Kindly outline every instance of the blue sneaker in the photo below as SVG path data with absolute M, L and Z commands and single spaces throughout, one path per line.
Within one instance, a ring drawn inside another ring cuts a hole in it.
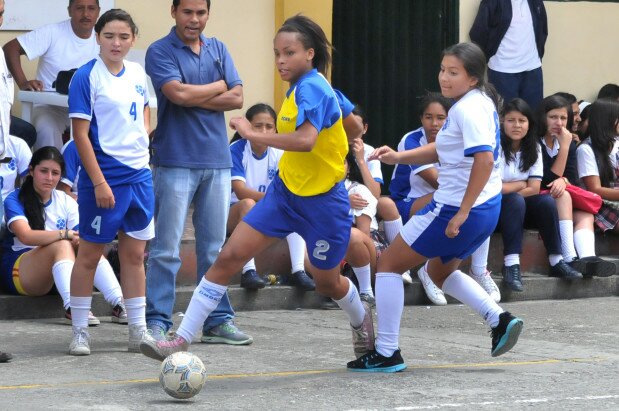
M 499 317 L 499 324 L 491 330 L 492 340 L 492 348 L 491 353 L 492 357 L 497 357 L 507 352 L 514 347 L 517 342 L 523 327 L 523 322 L 520 318 L 514 317 L 510 312 L 503 312 Z
M 146 331 L 149 336 L 156 341 L 162 341 L 166 340 L 167 331 L 163 326 L 156 322 L 152 322 L 147 324 L 147 331 Z
M 374 350 L 359 358 L 353 361 L 348 362 L 347 367 L 348 370 L 354 372 L 376 372 L 393 373 L 405 370 L 406 366 L 404 362 L 399 349 L 393 353 L 391 357 L 386 357 Z
M 227 321 L 204 332 L 201 338 L 201 342 L 205 343 L 216 344 L 243 345 L 249 345 L 253 343 L 253 338 L 243 332 L 235 325 L 233 321 Z

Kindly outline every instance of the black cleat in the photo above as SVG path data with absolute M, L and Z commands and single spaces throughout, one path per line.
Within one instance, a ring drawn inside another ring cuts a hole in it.
M 353 361 L 348 362 L 347 367 L 348 370 L 354 372 L 377 372 L 394 373 L 406 369 L 406 365 L 404 362 L 399 349 L 393 353 L 391 357 L 386 357 L 374 350 L 359 358 Z
M 515 264 L 510 266 L 504 266 L 502 270 L 502 274 L 503 278 L 502 282 L 510 289 L 514 291 L 522 292 L 524 288 L 522 282 L 521 277 L 520 264 Z
M 491 330 L 492 342 L 492 348 L 491 353 L 492 357 L 497 357 L 507 352 L 514 347 L 517 342 L 523 327 L 523 322 L 520 318 L 514 317 L 510 312 L 502 312 L 499 317 L 499 324 Z
M 309 277 L 307 273 L 303 269 L 290 275 L 289 285 L 294 286 L 304 291 L 311 291 L 315 290 L 315 283 L 313 279 Z
M 552 277 L 556 277 L 565 279 L 569 280 L 580 279 L 584 276 L 578 271 L 573 268 L 562 260 L 555 265 L 550 267 L 549 275 Z
M 251 269 L 241 274 L 241 278 L 240 285 L 243 288 L 250 290 L 257 290 L 266 287 L 266 281 L 260 277 L 256 270 Z

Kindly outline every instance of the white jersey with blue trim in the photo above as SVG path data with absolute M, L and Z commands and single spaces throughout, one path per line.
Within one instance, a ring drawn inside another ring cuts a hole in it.
M 436 137 L 436 147 L 439 159 L 438 172 L 438 181 L 439 187 L 434 196 L 434 200 L 439 203 L 460 207 L 463 198 L 469 181 L 475 153 L 489 151 L 493 153 L 494 166 L 488 181 L 476 200 L 474 206 L 481 204 L 500 193 L 502 186 L 499 162 L 500 133 L 499 118 L 492 100 L 478 89 L 473 89 L 456 102 L 449 110 L 447 119 Z
M 77 195 L 78 189 L 79 173 L 82 167 L 77 148 L 73 139 L 70 139 L 62 148 L 61 152 L 63 156 L 65 164 L 65 173 L 61 180 L 61 182 L 71 188 L 71 192 Z
M 90 120 L 90 131 L 89 136 L 99 165 L 108 183 L 114 185 L 139 182 L 150 177 L 149 173 L 138 174 L 143 170 L 148 169 L 149 161 L 148 147 L 150 142 L 144 124 L 144 109 L 149 99 L 146 74 L 139 64 L 124 60 L 124 67 L 118 75 L 111 74 L 99 56 L 78 69 L 71 81 L 69 93 L 69 117 Z M 83 185 L 92 187 L 92 183 L 86 173 L 82 170 Z
M 502 177 L 502 181 L 505 182 L 526 181 L 530 179 L 540 180 L 541 181 L 543 177 L 543 162 L 541 150 L 541 146 L 536 143 L 537 155 L 537 160 L 528 170 L 524 171 L 520 170 L 520 165 L 522 157 L 522 152 L 519 151 L 513 155 L 511 161 L 507 165 L 503 149 L 500 150 L 500 162 Z
M 366 163 L 368 169 L 371 175 L 375 181 L 382 185 L 384 183 L 381 165 L 380 161 L 376 159 L 374 160 L 368 161 L 368 157 L 376 149 L 370 145 L 364 143 L 364 159 Z
M 0 163 L 0 184 L 2 199 L 5 199 L 15 188 L 15 183 L 18 176 L 25 176 L 29 170 L 29 166 L 32 156 L 32 152 L 25 141 L 15 136 L 9 135 L 7 140 L 6 149 L 6 157 L 12 158 L 9 163 Z
M 397 164 L 394 169 L 390 186 L 391 198 L 398 200 L 407 199 L 416 199 L 430 193 L 434 192 L 435 188 L 429 184 L 426 180 L 419 176 L 420 172 L 436 166 L 435 164 L 415 165 L 401 164 Z M 400 152 L 415 149 L 428 144 L 427 138 L 424 131 L 423 126 L 404 135 L 398 144 L 397 151 Z
M 277 173 L 279 162 L 283 154 L 283 150 L 271 147 L 268 147 L 261 157 L 257 157 L 253 152 L 249 141 L 241 138 L 230 145 L 233 165 L 230 179 L 244 181 L 247 187 L 264 193 Z M 232 190 L 231 199 L 231 204 L 240 201 Z
M 50 231 L 66 229 L 78 230 L 79 226 L 79 222 L 78 205 L 76 201 L 65 193 L 58 190 L 53 190 L 51 198 L 44 206 L 45 214 L 45 230 Z M 24 206 L 18 198 L 20 190 L 16 189 L 4 200 L 5 218 L 9 233 L 6 237 L 5 242 L 5 246 L 10 246 L 13 251 L 36 248 L 36 246 L 25 245 L 14 235 L 10 225 L 17 220 L 21 220 L 28 221 L 25 214 Z

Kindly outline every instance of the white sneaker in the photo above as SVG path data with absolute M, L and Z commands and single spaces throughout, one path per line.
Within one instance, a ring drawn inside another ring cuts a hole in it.
M 73 338 L 69 348 L 69 355 L 80 356 L 90 355 L 90 347 L 89 345 L 90 341 L 90 337 L 86 327 L 73 327 Z
M 412 284 L 412 282 L 413 282 L 410 274 L 410 270 L 406 270 L 402 275 L 402 279 L 404 284 Z
M 446 299 L 442 290 L 436 286 L 430 278 L 428 274 L 425 269 L 425 265 L 419 269 L 417 273 L 418 277 L 421 281 L 424 288 L 426 294 L 431 301 L 436 305 L 447 305 Z
M 141 325 L 135 324 L 128 327 L 129 332 L 128 345 L 128 352 L 140 353 L 140 344 L 143 339 L 154 339 L 147 331 L 146 325 Z
M 491 277 L 491 272 L 487 270 L 484 274 L 480 276 L 475 275 L 472 271 L 469 271 L 469 275 L 479 284 L 496 303 L 499 303 L 501 299 L 501 294 L 499 288 Z

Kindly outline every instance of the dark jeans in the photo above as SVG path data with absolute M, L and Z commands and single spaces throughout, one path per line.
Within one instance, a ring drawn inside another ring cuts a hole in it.
M 506 103 L 516 97 L 521 98 L 526 101 L 534 112 L 543 98 L 543 76 L 542 67 L 534 70 L 517 73 L 506 73 L 494 71 L 490 69 L 488 71 L 488 80 L 492 83 L 503 98 Z
M 522 241 L 524 227 L 538 228 L 548 254 L 562 254 L 558 212 L 555 200 L 548 194 L 530 196 L 525 198 L 516 192 L 502 195 L 501 213 L 499 220 L 500 229 L 502 234 L 504 249 L 504 255 L 517 254 L 522 254 Z
M 14 136 L 18 137 L 22 139 L 32 148 L 37 138 L 37 134 L 36 130 L 34 126 L 18 117 L 12 116 L 11 114 L 11 120 L 10 129 L 9 133 Z

